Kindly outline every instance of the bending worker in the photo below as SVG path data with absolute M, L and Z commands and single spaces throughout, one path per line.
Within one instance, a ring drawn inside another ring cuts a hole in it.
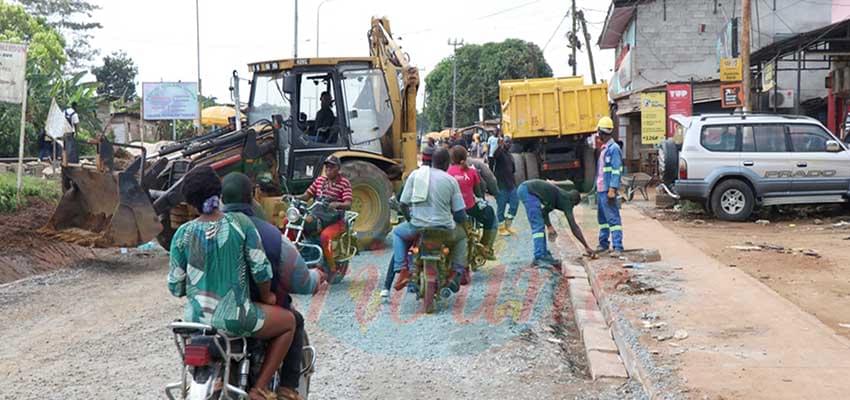
M 624 250 L 622 227 L 618 201 L 618 195 L 623 167 L 622 151 L 619 146 L 613 139 L 613 121 L 608 117 L 603 117 L 598 121 L 597 132 L 600 140 L 603 144 L 598 161 L 596 186 L 597 190 L 597 215 L 599 226 L 599 245 L 596 252 L 609 252 L 609 235 L 613 242 L 614 255 L 619 255 Z
M 573 207 L 579 203 L 581 199 L 579 193 L 572 182 L 568 181 L 553 183 L 538 179 L 533 179 L 522 183 L 517 190 L 518 195 L 524 206 L 531 227 L 534 250 L 534 265 L 540 267 L 560 267 L 560 261 L 554 258 L 547 248 L 546 240 L 547 232 L 550 241 L 554 241 L 557 237 L 557 233 L 549 218 L 549 213 L 556 209 L 562 211 L 567 219 L 572 233 L 584 246 L 588 254 L 593 254 L 573 216 Z

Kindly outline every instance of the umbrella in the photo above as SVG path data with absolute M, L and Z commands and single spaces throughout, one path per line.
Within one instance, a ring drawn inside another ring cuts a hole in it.
M 213 106 L 202 109 L 201 125 L 207 125 L 224 126 L 228 125 L 228 118 L 235 116 L 235 109 L 230 106 Z M 244 114 L 240 113 L 241 118 L 244 119 Z

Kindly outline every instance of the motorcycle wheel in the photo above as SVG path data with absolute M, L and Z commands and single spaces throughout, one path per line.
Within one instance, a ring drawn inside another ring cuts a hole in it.
M 424 288 L 423 307 L 425 313 L 434 313 L 436 309 L 435 300 L 438 283 L 438 272 L 436 266 L 431 262 L 426 262 L 424 265 L 424 269 L 420 275 L 421 288 Z

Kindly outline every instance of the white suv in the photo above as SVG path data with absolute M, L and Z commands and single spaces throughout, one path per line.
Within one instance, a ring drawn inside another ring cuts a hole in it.
M 783 115 L 743 114 L 719 114 L 687 117 L 673 116 L 676 128 L 674 139 L 663 142 L 659 151 L 659 167 L 665 186 L 674 197 L 701 202 L 720 219 L 738 221 L 749 219 L 755 206 L 826 203 L 847 203 L 850 198 L 850 150 L 817 121 L 807 117 Z

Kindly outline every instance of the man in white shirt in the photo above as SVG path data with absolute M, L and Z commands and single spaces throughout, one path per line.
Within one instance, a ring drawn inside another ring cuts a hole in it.
M 71 163 L 79 163 L 79 158 L 76 140 L 75 136 L 79 128 L 80 120 L 76 111 L 77 105 L 75 102 L 64 111 L 65 117 L 72 129 L 70 133 L 65 133 L 63 141 L 64 141 L 65 157 L 66 162 Z
M 497 133 L 493 133 L 487 140 L 488 148 L 488 164 L 491 170 L 491 171 L 495 171 L 494 166 L 495 161 L 494 160 L 495 153 L 499 146 L 500 138 Z

